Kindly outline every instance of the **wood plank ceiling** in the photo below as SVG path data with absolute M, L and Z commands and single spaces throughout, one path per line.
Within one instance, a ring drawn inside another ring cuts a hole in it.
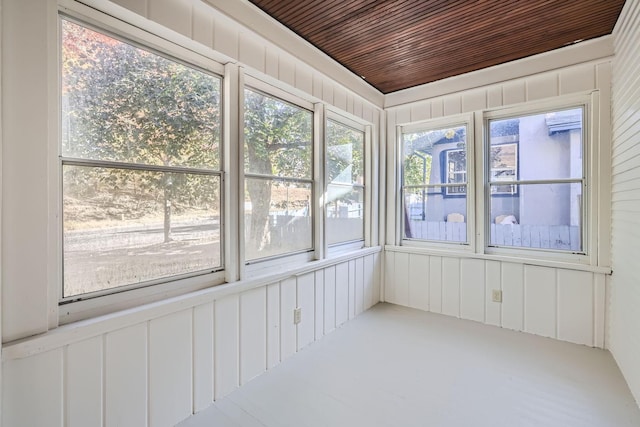
M 621 11 L 625 0 L 284 0 L 248 0 L 378 89 L 384 94 L 537 54 L 582 41 L 610 34 Z

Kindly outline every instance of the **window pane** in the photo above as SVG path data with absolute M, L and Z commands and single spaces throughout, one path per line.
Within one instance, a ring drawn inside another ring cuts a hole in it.
M 339 243 L 364 239 L 364 188 L 360 187 L 354 187 L 350 185 L 329 185 L 327 189 L 327 198 L 326 211 L 327 241 L 329 245 Z
M 574 109 L 490 121 L 490 180 L 495 181 L 534 180 L 546 180 L 574 178 L 579 179 L 583 177 L 582 140 L 582 108 Z M 512 186 L 502 186 L 506 191 Z M 496 193 L 501 193 L 502 189 L 496 189 Z
M 330 183 L 364 184 L 364 133 L 351 128 L 329 120 L 327 124 L 327 172 Z
M 64 293 L 66 297 L 123 286 L 176 275 L 220 268 L 221 264 L 220 221 L 220 178 L 216 176 L 71 166 L 63 167 Z
M 403 148 L 403 185 L 416 185 L 450 183 L 466 183 L 466 125 L 448 128 L 403 134 L 402 138 Z
M 245 88 L 245 108 L 244 127 L 245 149 L 245 172 L 264 175 L 310 179 L 312 175 L 312 116 L 311 112 L 268 96 L 249 90 Z
M 582 252 L 582 187 L 580 183 L 560 183 L 556 184 L 543 184 L 513 185 L 516 189 L 515 196 L 508 196 L 496 194 L 491 196 L 490 220 L 490 239 L 491 245 L 564 250 L 578 252 Z
M 442 187 L 430 188 L 418 188 L 404 189 L 404 238 L 411 239 L 458 242 L 467 242 L 467 229 L 466 220 L 467 204 L 466 197 L 446 197 Z M 466 185 L 463 190 L 466 194 Z
M 220 125 L 220 79 L 213 76 L 68 21 L 62 20 L 62 93 L 61 98 L 62 116 L 62 156 L 89 159 L 169 166 L 183 166 L 219 169 Z
M 305 183 L 295 183 L 273 180 L 247 178 L 245 192 L 245 256 L 247 260 L 251 260 L 312 249 L 311 195 L 312 197 L 311 184 Z

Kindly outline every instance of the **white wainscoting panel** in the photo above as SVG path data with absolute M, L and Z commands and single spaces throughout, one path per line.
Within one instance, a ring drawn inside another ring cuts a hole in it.
M 350 307 L 356 312 L 370 308 L 379 294 L 380 254 L 369 251 L 308 272 L 244 290 L 185 306 L 179 304 L 174 312 L 147 318 L 139 312 L 124 314 L 138 319 L 129 325 L 104 332 L 104 326 L 67 325 L 74 332 L 52 349 L 48 339 L 45 347 L 34 346 L 24 355 L 4 358 L 2 426 L 172 426 L 231 392 L 347 321 Z M 77 336 L 85 326 L 98 333 L 79 340 Z M 293 323 L 295 307 L 302 308 L 302 321 L 297 325 Z M 105 321 L 114 320 L 108 315 Z M 122 318 L 116 324 L 122 325 Z
M 515 262 L 464 258 L 444 257 L 419 253 L 411 253 L 411 249 L 387 247 L 385 251 L 385 295 L 388 302 L 516 330 L 599 348 L 604 347 L 605 297 L 605 274 L 567 269 L 528 265 Z M 502 291 L 502 302 L 493 302 L 492 297 L 493 290 Z M 407 300 L 398 299 L 396 295 L 405 293 L 408 288 Z

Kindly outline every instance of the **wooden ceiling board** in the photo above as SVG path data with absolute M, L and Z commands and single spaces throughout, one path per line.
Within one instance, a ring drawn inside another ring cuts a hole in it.
M 327 54 L 385 94 L 560 48 L 569 44 L 611 34 L 625 0 L 361 0 L 248 0 Z

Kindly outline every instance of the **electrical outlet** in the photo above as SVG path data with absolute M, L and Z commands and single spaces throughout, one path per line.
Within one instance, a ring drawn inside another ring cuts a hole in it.
M 494 290 L 496 289 L 492 290 L 492 301 L 495 302 L 501 303 L 502 301 L 502 291 L 500 290 Z
M 293 318 L 294 320 L 294 324 L 299 324 L 301 321 L 301 308 L 299 307 L 294 309 L 294 314 Z

